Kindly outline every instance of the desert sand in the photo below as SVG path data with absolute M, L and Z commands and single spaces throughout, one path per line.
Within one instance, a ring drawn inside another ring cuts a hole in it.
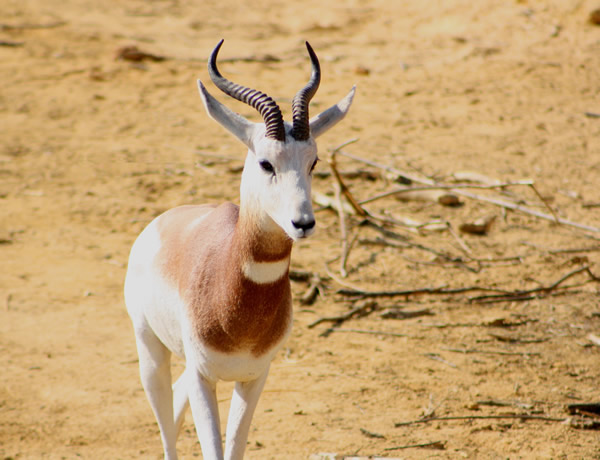
M 348 118 L 318 140 L 321 158 L 313 184 L 314 197 L 335 196 L 328 160 L 336 147 L 353 140 L 336 154 L 338 170 L 362 174 L 343 177 L 351 195 L 360 201 L 398 187 L 399 171 L 425 183 L 493 185 L 520 182 L 526 185 L 458 190 L 481 198 L 457 194 L 460 206 L 449 207 L 430 200 L 384 198 L 363 205 L 386 229 L 380 232 L 356 215 L 346 217 L 351 248 L 346 263 L 347 277 L 340 274 L 341 234 L 338 216 L 332 208 L 318 211 L 316 236 L 296 244 L 291 268 L 320 275 L 321 293 L 310 306 L 300 303 L 309 283 L 293 281 L 295 318 L 292 337 L 274 362 L 250 430 L 247 459 L 306 459 L 321 453 L 415 459 L 600 459 L 600 438 L 592 417 L 570 416 L 566 405 L 600 401 L 600 308 L 598 304 L 600 259 L 600 27 L 589 20 L 597 1 L 416 1 L 350 0 L 342 2 L 213 1 L 192 2 L 166 1 L 3 0 L 0 21 L 0 459 L 162 459 L 159 431 L 139 381 L 135 344 L 122 293 L 129 249 L 138 234 L 156 215 L 179 204 L 237 202 L 245 148 L 206 115 L 195 87 L 198 78 L 218 100 L 257 122 L 258 113 L 220 93 L 209 80 L 205 59 L 222 37 L 221 71 L 237 82 L 270 93 L 290 120 L 290 100 L 311 74 L 304 41 L 308 39 L 321 59 L 323 78 L 310 110 L 315 114 L 337 102 L 356 84 L 358 92 Z M 202 457 L 190 414 L 178 444 L 181 459 Z M 364 298 L 339 292 L 348 286 L 370 292 L 433 289 L 450 291 Z M 325 321 L 309 329 L 317 319 L 344 314 L 363 305 L 359 313 L 322 336 L 334 323 Z M 481 219 L 491 222 L 484 235 L 460 232 L 461 225 Z M 481 197 L 507 201 L 554 218 L 548 219 L 484 201 Z M 232 384 L 219 385 L 220 415 L 224 424 Z M 149 55 L 132 61 L 122 48 L 132 46 Z M 466 417 L 399 426 L 426 417 Z M 388 171 L 349 158 L 342 153 L 387 166 Z M 511 293 L 507 299 L 481 298 L 500 291 Z M 173 373 L 180 373 L 184 363 L 173 361 Z

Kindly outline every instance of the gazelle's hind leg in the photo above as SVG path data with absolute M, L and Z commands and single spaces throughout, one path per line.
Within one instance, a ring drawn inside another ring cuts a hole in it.
M 174 420 L 173 397 L 171 385 L 170 357 L 171 353 L 152 331 L 147 327 L 136 329 L 136 341 L 138 352 L 141 381 L 159 426 L 166 460 L 177 460 L 176 445 L 177 432 Z
M 174 417 L 177 436 L 180 434 L 183 424 L 185 418 L 185 414 L 189 406 L 188 384 L 187 377 L 187 373 L 184 371 L 173 386 L 173 399 Z
M 256 380 L 245 382 L 236 382 L 231 402 L 227 425 L 226 436 L 226 450 L 225 459 L 230 460 L 241 460 L 244 455 L 251 421 L 259 399 L 265 384 L 268 374 L 269 368 L 267 368 L 263 374 Z

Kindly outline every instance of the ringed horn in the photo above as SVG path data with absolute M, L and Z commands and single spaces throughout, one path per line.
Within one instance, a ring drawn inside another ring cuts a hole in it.
M 216 62 L 218 53 L 224 41 L 223 38 L 213 50 L 209 59 L 208 69 L 209 75 L 213 82 L 221 91 L 237 100 L 247 104 L 256 109 L 262 115 L 266 128 L 265 137 L 280 141 L 285 142 L 285 128 L 281 111 L 275 100 L 263 92 L 234 83 L 223 76 L 218 69 Z M 296 141 L 306 141 L 310 138 L 309 115 L 308 105 L 319 87 L 321 74 L 319 61 L 310 44 L 306 41 L 306 45 L 312 64 L 312 73 L 308 84 L 296 94 L 292 102 L 293 122 L 291 134 Z

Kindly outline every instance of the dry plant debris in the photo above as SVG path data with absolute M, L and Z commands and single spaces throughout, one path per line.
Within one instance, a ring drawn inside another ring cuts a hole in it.
M 369 161 L 342 150 L 358 141 L 353 139 L 332 150 L 327 160 L 331 172 L 320 176 L 324 180 L 332 180 L 333 199 L 320 193 L 315 196 L 321 211 L 330 210 L 338 215 L 340 242 L 337 271 L 326 263 L 326 276 L 309 272 L 302 273 L 292 272 L 292 279 L 308 283 L 308 288 L 300 299 L 301 305 L 311 305 L 327 291 L 335 293 L 336 299 L 349 304 L 348 309 L 338 315 L 320 317 L 307 326 L 313 328 L 323 323 L 331 323 L 320 335 L 325 338 L 334 332 L 367 333 L 385 335 L 408 336 L 404 334 L 340 327 L 346 322 L 378 312 L 381 319 L 407 319 L 436 314 L 431 308 L 408 310 L 401 306 L 379 304 L 382 299 L 405 299 L 427 296 L 457 297 L 467 302 L 483 304 L 526 301 L 573 292 L 589 283 L 600 283 L 600 278 L 590 267 L 584 254 L 571 259 L 577 266 L 550 283 L 538 282 L 538 286 L 528 289 L 518 288 L 512 289 L 483 284 L 454 286 L 446 284 L 405 289 L 375 290 L 361 287 L 346 280 L 350 272 L 355 272 L 358 268 L 349 266 L 350 253 L 355 246 L 388 248 L 400 251 L 410 248 L 429 254 L 432 259 L 423 265 L 440 267 L 451 266 L 477 274 L 491 266 L 497 269 L 523 263 L 524 256 L 478 257 L 469 246 L 453 229 L 449 222 L 442 218 L 433 222 L 419 223 L 410 218 L 400 219 L 390 213 L 372 210 L 371 205 L 375 202 L 399 196 L 404 200 L 426 200 L 444 206 L 448 205 L 440 196 L 462 197 L 467 201 L 460 206 L 468 206 L 471 201 L 500 207 L 503 212 L 520 212 L 539 219 L 550 220 L 555 225 L 570 229 L 576 237 L 598 240 L 600 229 L 581 223 L 569 221 L 558 216 L 547 198 L 540 193 L 532 180 L 502 181 L 474 171 L 462 171 L 451 174 L 459 183 L 444 183 L 390 166 Z M 491 231 L 492 223 L 498 220 L 498 213 L 488 213 L 485 217 L 462 223 L 458 229 L 464 233 L 478 235 L 483 238 Z M 351 190 L 360 188 L 363 180 L 383 182 L 393 189 L 362 199 L 356 198 Z M 439 324 L 435 327 L 478 326 L 512 328 L 537 320 L 531 319 L 516 321 L 500 318 L 491 322 L 478 324 Z M 517 344 L 540 343 L 550 338 L 490 333 L 488 337 L 501 342 Z M 557 249 L 540 248 L 534 246 L 537 255 L 574 253 L 583 254 L 600 250 L 597 245 Z M 427 242 L 429 235 L 437 235 L 446 231 L 455 242 L 456 252 L 437 248 L 434 237 L 430 246 Z M 374 169 L 339 172 L 337 157 L 341 155 Z M 472 349 L 450 349 L 464 353 L 493 353 L 534 357 L 535 353 Z M 512 190 L 517 187 L 532 190 L 539 203 L 529 203 Z M 467 189 L 478 189 L 497 193 L 485 196 L 472 193 Z M 380 235 L 374 239 L 361 236 L 368 229 Z M 541 213 L 534 206 L 545 208 L 549 212 Z M 577 277 L 578 282 L 566 284 Z M 354 181 L 352 188 L 346 181 Z M 334 289 L 331 283 L 339 285 Z M 400 181 L 401 187 L 394 186 Z

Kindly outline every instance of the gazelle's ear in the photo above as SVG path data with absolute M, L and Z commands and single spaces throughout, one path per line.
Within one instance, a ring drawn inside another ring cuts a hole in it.
M 258 125 L 248 120 L 242 116 L 234 112 L 221 103 L 211 95 L 208 92 L 200 80 L 197 81 L 200 94 L 206 110 L 209 116 L 220 124 L 226 129 L 250 148 L 252 143 L 252 139 L 258 128 Z
M 316 138 L 328 130 L 345 117 L 352 103 L 356 88 L 355 85 L 351 90 L 340 102 L 314 117 L 310 121 L 310 130 L 313 137 Z

